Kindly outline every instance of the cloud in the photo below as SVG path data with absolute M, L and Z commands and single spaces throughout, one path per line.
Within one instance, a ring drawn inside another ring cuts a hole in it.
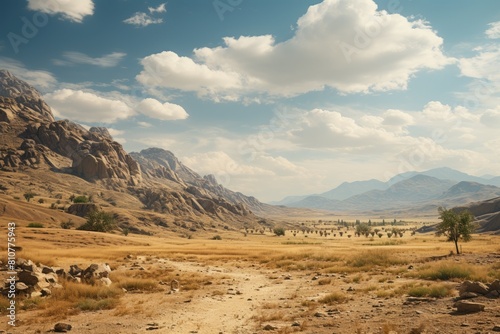
M 34 86 L 35 88 L 43 90 L 49 89 L 53 87 L 58 83 L 55 77 L 52 73 L 47 71 L 27 69 L 22 63 L 16 60 L 10 58 L 4 57 L 0 57 L 0 68 L 10 71 L 14 75 Z
M 147 128 L 152 127 L 152 124 L 151 124 L 147 122 L 140 121 L 139 123 L 138 121 L 138 125 L 143 128 Z
M 452 108 L 448 105 L 445 105 L 438 101 L 430 101 L 425 105 L 423 110 L 422 112 L 424 116 L 428 119 L 433 120 L 449 120 L 453 118 Z
M 151 98 L 148 98 L 141 101 L 136 107 L 139 112 L 151 118 L 162 120 L 178 120 L 185 119 L 189 116 L 182 106 L 168 102 L 162 103 L 155 99 Z
M 156 8 L 152 7 L 148 7 L 150 14 L 159 13 L 165 13 L 166 11 L 166 3 L 162 3 L 157 7 Z
M 493 39 L 499 39 L 500 37 L 500 21 L 496 22 L 494 22 L 489 24 L 490 28 L 484 33 L 486 34 L 488 38 Z
M 183 163 L 201 174 L 214 174 L 220 178 L 224 178 L 230 176 L 267 175 L 274 175 L 273 172 L 258 167 L 246 165 L 239 163 L 224 152 L 217 151 L 203 153 L 197 154 L 190 157 L 184 157 L 181 159 Z
M 480 53 L 475 56 L 470 58 L 461 58 L 459 61 L 459 66 L 462 75 L 478 79 L 486 79 L 492 81 L 500 81 L 500 74 L 498 70 L 500 63 L 500 52 L 499 45 L 492 45 L 477 49 Z
M 128 141 L 121 135 L 125 134 L 125 131 L 112 128 L 107 128 L 108 131 L 112 137 L 114 141 L 118 142 L 123 145 L 124 144 Z
M 414 123 L 414 117 L 409 114 L 399 110 L 390 109 L 383 113 L 383 120 L 382 124 L 390 126 L 406 126 Z
M 62 66 L 66 66 L 76 64 L 85 64 L 97 66 L 102 67 L 113 67 L 117 66 L 120 61 L 126 56 L 127 53 L 115 52 L 105 55 L 101 57 L 93 58 L 83 53 L 77 52 L 64 52 L 63 55 L 63 60 L 53 60 L 54 64 Z
M 193 57 L 181 57 L 170 50 L 145 57 L 141 62 L 144 68 L 137 78 L 143 85 L 191 91 L 214 99 L 233 100 L 240 99 L 243 95 L 256 94 L 276 96 L 294 96 L 331 87 L 343 93 L 354 93 L 406 89 L 410 77 L 422 69 L 440 69 L 454 61 L 443 54 L 441 48 L 443 41 L 424 21 L 412 21 L 400 15 L 377 10 L 377 5 L 371 0 L 325 0 L 321 3 L 310 7 L 298 21 L 294 36 L 278 44 L 272 35 L 225 37 L 223 46 L 211 48 L 205 47 L 195 49 Z
M 45 95 L 44 98 L 51 107 L 55 115 L 60 118 L 67 118 L 71 120 L 96 123 L 112 123 L 118 120 L 128 118 L 135 114 L 133 110 L 125 103 L 119 100 L 112 99 L 99 96 L 94 93 L 86 92 L 79 90 L 65 89 L 61 89 Z
M 145 27 L 152 24 L 159 24 L 163 23 L 163 19 L 161 18 L 154 18 L 149 15 L 145 13 L 140 12 L 136 12 L 133 16 L 129 18 L 124 20 L 123 22 L 129 24 L 142 27 Z
M 498 106 L 497 109 L 490 109 L 485 111 L 482 115 L 480 119 L 482 124 L 486 125 L 485 126 L 497 129 L 500 127 L 500 106 Z
M 81 23 L 85 16 L 93 15 L 94 11 L 94 4 L 92 0 L 80 0 L 76 1 L 72 0 L 28 0 L 28 9 L 45 13 L 53 15 L 61 14 L 62 18 L 74 22 Z

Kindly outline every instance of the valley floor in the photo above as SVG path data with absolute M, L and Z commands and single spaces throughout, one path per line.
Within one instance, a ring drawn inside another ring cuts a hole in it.
M 464 245 L 464 255 L 446 257 L 453 245 L 430 235 L 405 236 L 396 240 L 360 238 L 341 238 L 325 240 L 318 237 L 257 235 L 231 233 L 221 234 L 222 240 L 209 240 L 209 235 L 200 235 L 193 239 L 122 236 L 69 230 L 18 228 L 23 249 L 17 256 L 66 268 L 75 263 L 83 266 L 96 262 L 108 262 L 114 270 L 110 278 L 117 284 L 127 283 L 130 287 L 118 297 L 117 303 L 107 309 L 85 311 L 78 309 L 79 301 L 66 301 L 54 295 L 37 301 L 17 314 L 18 324 L 14 329 L 4 320 L 0 328 L 12 333 L 44 333 L 54 328 L 54 324 L 61 322 L 73 325 L 70 333 L 211 333 L 340 333 L 492 333 L 495 326 L 500 324 L 500 299 L 477 297 L 474 301 L 486 304 L 483 312 L 464 315 L 456 313 L 453 306 L 458 284 L 465 279 L 489 281 L 500 278 L 500 237 L 483 235 Z M 444 270 L 462 272 L 464 277 L 452 277 L 438 281 L 431 276 Z M 443 291 L 438 299 L 425 295 L 425 287 Z M 175 279 L 180 285 L 179 291 L 172 291 L 170 283 Z M 422 299 L 408 295 L 419 295 L 423 290 Z

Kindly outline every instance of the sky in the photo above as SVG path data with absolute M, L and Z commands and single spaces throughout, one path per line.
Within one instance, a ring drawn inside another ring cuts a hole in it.
M 85 126 L 105 126 L 128 153 L 155 146 L 170 150 L 186 165 L 202 175 L 212 174 L 227 188 L 267 201 L 278 200 L 286 196 L 319 193 L 330 190 L 345 181 L 376 179 L 384 181 L 400 172 L 448 167 L 479 176 L 500 174 L 500 3 L 496 0 L 470 1 L 398 0 L 100 0 L 3 0 L 0 6 L 0 66 L 32 84 L 40 91 L 58 119 L 69 119 Z

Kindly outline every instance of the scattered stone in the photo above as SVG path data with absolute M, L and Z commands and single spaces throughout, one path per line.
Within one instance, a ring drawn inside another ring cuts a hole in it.
M 468 299 L 475 298 L 479 296 L 477 293 L 471 292 L 465 292 L 461 294 L 460 295 L 459 299 Z
M 293 322 L 291 326 L 294 327 L 299 327 L 300 325 L 300 323 L 296 321 L 294 322 Z
M 484 311 L 485 307 L 485 304 L 467 301 L 459 300 L 461 301 L 457 301 L 454 305 L 457 309 L 458 314 L 459 313 L 472 313 Z
M 495 332 L 500 332 L 500 325 L 496 325 L 491 329 Z
M 350 287 L 346 290 L 349 292 L 354 291 L 354 288 Z
M 488 294 L 489 290 L 488 286 L 481 282 L 464 281 L 460 286 L 459 288 L 460 294 L 467 292 L 471 292 L 476 293 L 481 295 L 485 295 Z
M 320 312 L 317 312 L 313 315 L 316 317 L 325 317 L 325 314 L 324 314 Z
M 471 326 L 467 323 L 463 323 L 462 322 L 461 327 L 468 327 Z
M 54 327 L 54 332 L 59 332 L 59 333 L 63 332 L 67 332 L 71 330 L 72 328 L 73 327 L 69 324 L 63 323 L 57 323 Z
M 271 325 L 267 324 L 269 325 L 264 326 L 263 329 L 264 330 L 269 331 L 277 329 L 278 328 Z

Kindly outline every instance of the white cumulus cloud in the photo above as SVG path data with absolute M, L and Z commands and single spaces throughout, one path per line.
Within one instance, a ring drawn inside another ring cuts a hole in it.
M 123 22 L 129 24 L 142 27 L 145 27 L 152 24 L 159 24 L 163 23 L 163 19 L 161 18 L 155 18 L 145 13 L 140 12 L 136 12 L 133 16 L 129 18 L 124 20 Z
M 208 95 L 215 99 L 235 100 L 249 94 L 268 94 L 274 96 L 293 96 L 330 87 L 345 93 L 349 93 L 405 89 L 411 76 L 422 69 L 440 69 L 454 61 L 443 54 L 441 48 L 443 40 L 423 21 L 412 21 L 400 15 L 377 10 L 377 6 L 373 0 L 325 0 L 319 4 L 310 7 L 298 21 L 294 36 L 283 42 L 277 43 L 272 35 L 229 37 L 224 38 L 224 45 L 212 48 L 204 47 L 194 50 L 193 57 L 182 57 L 170 51 L 163 52 L 145 57 L 141 62 L 144 68 L 136 80 L 147 86 L 171 88 L 196 92 L 201 95 Z
M 162 120 L 176 120 L 185 119 L 189 116 L 182 106 L 168 102 L 162 103 L 154 98 L 148 98 L 141 101 L 137 106 L 137 110 L 141 113 L 151 118 Z
M 494 22 L 489 24 L 489 28 L 490 27 L 485 33 L 489 39 L 496 39 L 500 38 L 500 21 L 497 22 Z
M 162 3 L 157 7 L 148 7 L 148 9 L 151 14 L 158 13 L 165 13 L 166 11 L 166 3 Z
M 94 11 L 94 5 L 93 0 L 77 0 L 79 1 L 71 0 L 28 0 L 28 8 L 31 10 L 38 11 L 52 15 L 61 14 L 63 19 L 75 22 L 81 23 L 85 16 L 93 15 Z
M 55 115 L 60 118 L 67 118 L 74 121 L 108 123 L 112 123 L 118 120 L 128 118 L 134 114 L 134 111 L 125 103 L 119 100 L 102 97 L 90 92 L 86 92 L 79 90 L 61 89 L 45 95 L 44 98 L 51 107 Z

